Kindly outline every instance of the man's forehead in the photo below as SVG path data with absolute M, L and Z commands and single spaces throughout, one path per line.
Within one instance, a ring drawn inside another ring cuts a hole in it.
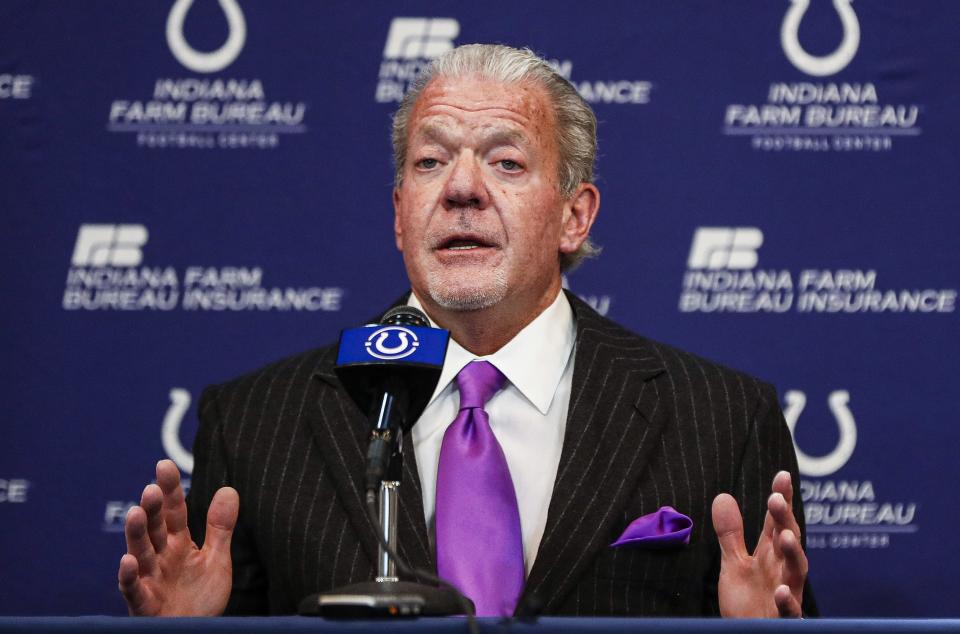
M 531 135 L 521 126 L 510 120 L 480 121 L 470 127 L 470 133 L 474 135 L 488 143 L 526 145 L 531 144 Z M 413 131 L 414 137 L 427 141 L 435 141 L 441 143 L 450 142 L 461 130 L 460 123 L 452 116 L 443 113 L 427 114 L 418 120 Z
M 545 90 L 532 82 L 505 82 L 484 78 L 467 76 L 460 78 L 439 77 L 430 81 L 417 100 L 413 110 L 414 126 L 431 124 L 435 121 L 441 126 L 444 114 L 452 119 L 465 119 L 480 121 L 487 119 L 508 122 L 525 127 L 536 127 L 552 121 L 552 112 Z M 514 127 L 506 123 L 505 128 Z

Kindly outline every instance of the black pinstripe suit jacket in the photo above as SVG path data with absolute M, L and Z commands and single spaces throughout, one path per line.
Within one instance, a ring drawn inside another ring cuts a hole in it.
M 525 598 L 536 596 L 547 614 L 586 615 L 717 615 L 718 544 L 710 520 L 711 501 L 720 492 L 731 492 L 742 505 L 749 548 L 757 541 L 773 476 L 779 469 L 789 469 L 799 483 L 791 439 L 770 385 L 628 332 L 569 294 L 577 325 L 573 387 L 560 463 L 541 545 L 526 585 Z M 376 554 L 374 529 L 363 510 L 361 490 L 368 425 L 333 375 L 334 346 L 290 357 L 228 383 L 206 389 L 199 405 L 201 422 L 194 447 L 195 467 L 188 501 L 191 532 L 199 543 L 203 539 L 205 511 L 216 488 L 229 484 L 240 492 L 240 517 L 233 544 L 234 582 L 228 613 L 293 613 L 303 595 L 374 577 Z M 608 547 L 634 518 L 669 504 L 694 520 L 690 546 L 666 550 Z M 436 570 L 424 518 L 420 481 L 408 434 L 399 526 L 400 552 L 414 567 Z M 797 518 L 804 525 L 798 491 L 795 495 Z

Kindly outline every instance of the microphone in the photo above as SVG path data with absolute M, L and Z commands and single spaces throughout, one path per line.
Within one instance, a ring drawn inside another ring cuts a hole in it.
M 330 616 L 363 615 L 398 616 L 467 614 L 471 631 L 475 631 L 472 603 L 455 588 L 429 571 L 413 569 L 398 556 L 396 547 L 400 481 L 402 473 L 402 434 L 410 429 L 425 409 L 440 377 L 449 339 L 448 331 L 429 327 L 429 322 L 423 313 L 406 305 L 387 311 L 380 323 L 342 331 L 334 370 L 350 396 L 368 417 L 371 430 L 365 477 L 365 507 L 380 544 L 376 581 L 351 585 L 303 598 L 299 608 L 299 614 Z M 397 571 L 422 582 L 400 581 Z
M 385 313 L 380 323 L 342 331 L 334 370 L 350 397 L 368 417 L 371 433 L 368 450 L 365 483 L 368 491 L 377 489 L 394 462 L 399 468 L 399 461 L 392 461 L 404 433 L 410 429 L 425 409 L 440 377 L 449 339 L 448 331 L 431 327 L 423 312 L 409 306 L 398 306 Z

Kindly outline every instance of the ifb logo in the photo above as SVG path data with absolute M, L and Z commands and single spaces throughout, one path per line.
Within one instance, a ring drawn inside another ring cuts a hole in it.
M 419 346 L 419 340 L 414 332 L 406 328 L 398 326 L 388 326 L 376 330 L 368 337 L 364 345 L 368 354 L 378 359 L 389 360 L 401 359 L 413 354 Z M 387 341 L 394 336 L 398 338 L 399 343 L 392 345 L 388 345 Z
M 694 235 L 688 259 L 688 269 L 753 269 L 758 263 L 757 249 L 763 244 L 763 232 L 757 227 L 699 227 Z
M 137 224 L 83 224 L 79 229 L 72 258 L 72 266 L 138 266 L 142 260 L 142 246 L 147 242 L 148 232 L 145 226 Z
M 236 0 L 217 0 L 226 18 L 229 34 L 222 47 L 210 52 L 199 52 L 186 41 L 183 29 L 186 16 L 195 0 L 176 0 L 169 13 L 166 26 L 166 38 L 171 51 L 175 58 L 188 69 L 200 73 L 214 73 L 227 67 L 236 59 L 242 50 L 246 37 L 246 25 L 244 15 Z
M 856 446 L 857 438 L 857 429 L 853 415 L 849 408 L 849 393 L 845 390 L 835 390 L 828 396 L 828 404 L 838 426 L 839 438 L 837 445 L 831 452 L 821 457 L 810 456 L 801 450 L 796 442 L 795 431 L 798 420 L 806 405 L 806 394 L 797 390 L 790 390 L 784 396 L 785 403 L 784 417 L 794 441 L 794 446 L 801 475 L 816 477 L 828 476 L 836 472 L 844 466 L 852 455 Z
M 383 55 L 386 59 L 431 59 L 439 56 L 453 48 L 453 40 L 459 35 L 460 27 L 458 21 L 452 18 L 421 18 L 397 17 L 392 20 L 386 42 Z
M 786 56 L 794 66 L 803 72 L 813 76 L 828 76 L 839 72 L 851 62 L 858 49 L 860 38 L 860 28 L 857 16 L 851 5 L 852 0 L 833 0 L 833 5 L 841 21 L 843 32 L 843 39 L 834 52 L 823 56 L 812 56 L 800 44 L 798 35 L 800 24 L 809 7 L 810 0 L 792 0 L 792 4 L 784 18 L 781 29 L 781 43 Z

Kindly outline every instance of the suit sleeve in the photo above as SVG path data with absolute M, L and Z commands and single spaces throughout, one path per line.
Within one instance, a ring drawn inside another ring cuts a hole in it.
M 800 478 L 792 438 L 781 410 L 775 389 L 769 384 L 757 383 L 759 399 L 742 451 L 742 456 L 738 463 L 737 480 L 731 492 L 740 506 L 744 523 L 744 534 L 747 550 L 751 553 L 755 548 L 762 531 L 773 479 L 777 472 L 784 470 L 790 472 L 793 485 L 793 511 L 801 532 L 801 543 L 806 549 L 806 533 L 804 512 L 800 489 Z M 808 578 L 804 588 L 802 609 L 805 616 L 815 616 L 819 614 Z M 715 581 L 707 599 L 706 613 L 719 614 Z M 715 573 L 719 574 L 719 558 L 716 562 Z
M 220 388 L 211 387 L 204 390 L 198 405 L 199 426 L 193 448 L 194 462 L 190 492 L 187 498 L 189 527 L 193 538 L 198 546 L 202 546 L 205 536 L 207 510 L 215 492 L 223 486 L 230 486 L 235 481 L 225 439 L 225 432 L 219 406 Z M 225 615 L 255 615 L 269 613 L 266 571 L 262 564 L 249 526 L 244 523 L 244 499 L 240 499 L 240 514 L 231 545 L 233 573 L 233 584 Z

